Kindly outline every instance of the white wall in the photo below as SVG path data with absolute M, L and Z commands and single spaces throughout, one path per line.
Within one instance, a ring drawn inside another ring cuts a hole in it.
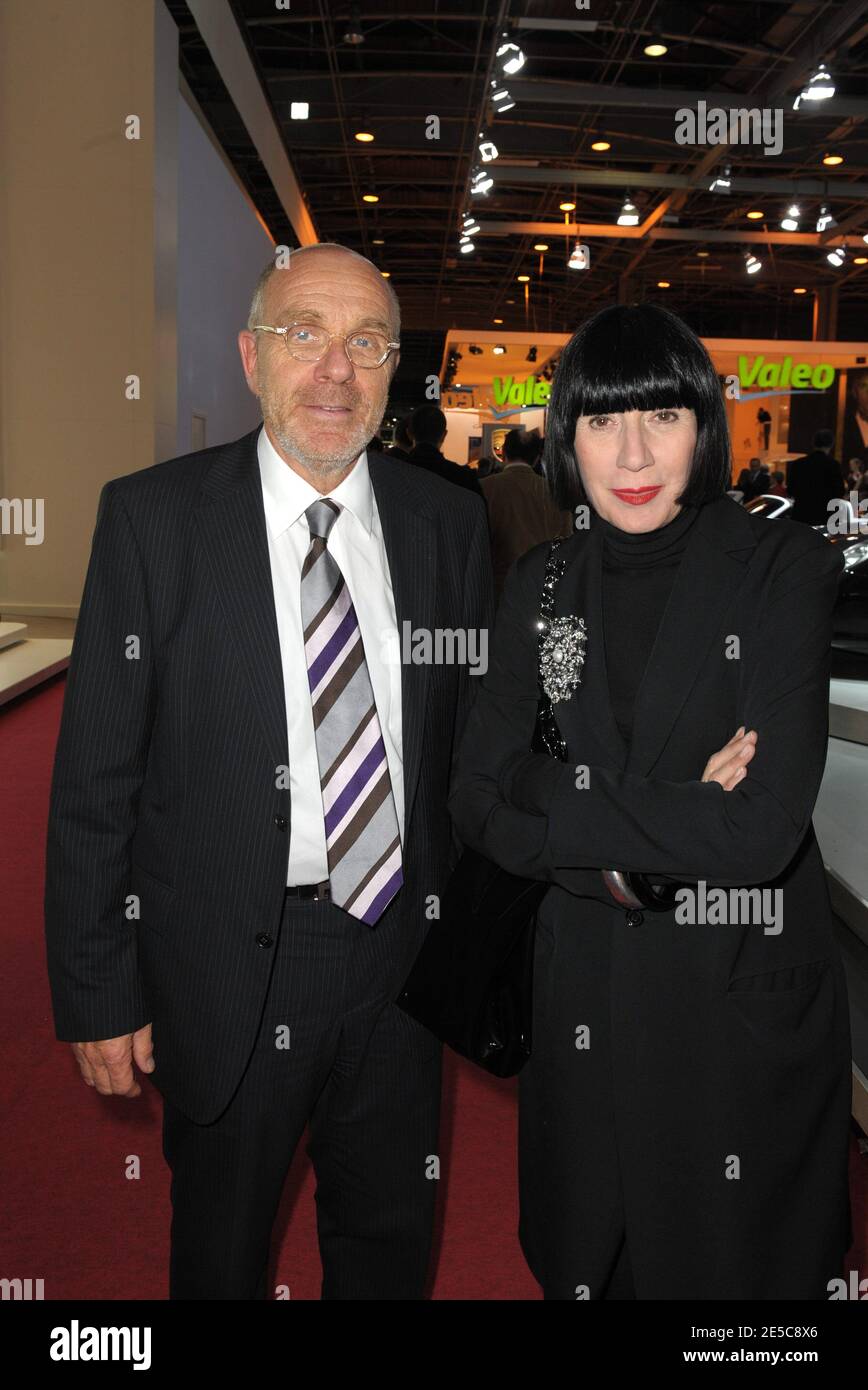
M 250 298 L 259 273 L 273 254 L 273 243 L 244 194 L 206 134 L 183 95 L 179 95 L 178 278 L 177 306 L 178 382 L 177 454 L 193 449 L 191 420 L 194 413 L 206 415 L 205 445 L 231 441 L 254 427 L 261 419 L 258 403 L 245 384 L 236 342 L 237 330 L 245 326 Z
M 442 451 L 446 458 L 460 464 L 467 464 L 469 455 L 468 441 L 471 434 L 481 434 L 480 416 L 477 412 L 446 410 L 447 432 Z

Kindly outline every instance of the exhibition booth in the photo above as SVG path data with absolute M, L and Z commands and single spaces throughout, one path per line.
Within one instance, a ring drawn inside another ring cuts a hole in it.
M 704 342 L 720 377 L 732 442 L 734 476 L 755 455 L 772 468 L 809 451 L 815 431 L 829 427 L 835 436 L 835 456 L 846 465 L 853 456 L 868 462 L 868 342 L 826 342 L 705 338 Z M 440 375 L 443 386 L 441 401 L 449 426 L 444 452 L 458 463 L 468 463 L 482 456 L 498 456 L 504 433 L 515 427 L 545 431 L 546 411 L 558 360 L 569 335 L 495 330 L 475 333 L 455 328 L 447 334 Z

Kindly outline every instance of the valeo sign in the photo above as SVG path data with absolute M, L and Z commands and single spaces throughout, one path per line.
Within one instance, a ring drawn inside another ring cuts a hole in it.
M 511 376 L 505 377 L 494 376 L 492 384 L 492 392 L 495 406 L 501 407 L 507 404 L 515 406 L 542 406 L 548 403 L 551 392 L 550 382 L 538 379 L 534 374 L 522 379 L 517 379 Z
M 792 356 L 786 356 L 782 362 L 766 362 L 764 355 L 760 354 L 751 359 L 741 354 L 738 359 L 738 372 L 740 386 L 748 388 L 754 386 L 787 389 L 807 388 L 822 391 L 831 385 L 835 377 L 835 368 L 827 363 L 814 364 L 803 362 L 793 364 Z

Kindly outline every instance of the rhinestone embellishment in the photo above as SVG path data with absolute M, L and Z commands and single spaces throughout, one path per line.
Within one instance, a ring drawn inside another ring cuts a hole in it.
M 540 620 L 541 635 L 539 650 L 540 683 L 553 704 L 569 698 L 580 683 L 587 635 L 584 619 L 571 615 Z

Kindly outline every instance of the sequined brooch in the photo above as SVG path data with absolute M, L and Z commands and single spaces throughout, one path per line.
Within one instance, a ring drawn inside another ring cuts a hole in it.
M 570 615 L 540 619 L 539 671 L 542 688 L 553 704 L 569 698 L 580 682 L 587 636 L 584 619 Z

